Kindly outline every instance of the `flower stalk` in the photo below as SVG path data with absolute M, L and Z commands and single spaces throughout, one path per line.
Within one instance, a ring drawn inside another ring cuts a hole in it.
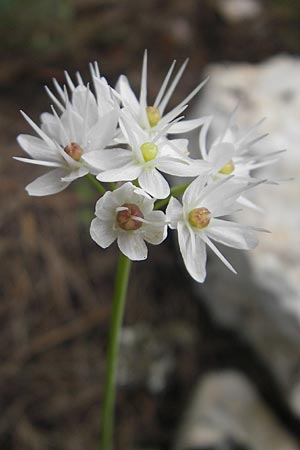
M 117 370 L 119 347 L 121 328 L 123 320 L 125 303 L 130 272 L 131 264 L 131 260 L 122 253 L 120 253 L 117 269 L 111 319 L 108 349 L 106 376 L 104 388 L 104 398 L 102 414 L 102 432 L 100 442 L 100 450 L 112 450 L 113 448 L 114 411 L 116 392 L 116 386 Z

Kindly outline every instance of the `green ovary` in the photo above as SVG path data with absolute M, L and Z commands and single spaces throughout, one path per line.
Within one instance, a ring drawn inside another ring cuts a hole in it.
M 146 109 L 147 116 L 149 123 L 150 126 L 152 127 L 156 126 L 159 121 L 161 117 L 160 113 L 158 109 L 158 108 L 152 106 L 148 106 Z
M 158 153 L 158 148 L 154 143 L 150 142 L 145 142 L 147 143 L 142 144 L 140 148 L 145 162 L 147 162 L 151 161 L 156 158 L 156 157 Z
M 231 160 L 225 164 L 219 171 L 219 173 L 226 175 L 229 175 L 234 171 L 235 167 L 235 166 L 232 160 Z

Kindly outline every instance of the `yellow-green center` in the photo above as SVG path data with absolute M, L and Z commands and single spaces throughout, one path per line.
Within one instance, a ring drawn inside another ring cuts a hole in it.
M 121 206 L 126 209 L 122 210 L 117 213 L 116 218 L 118 224 L 120 228 L 126 231 L 133 231 L 139 229 L 143 224 L 142 222 L 136 219 L 137 218 L 144 218 L 144 216 L 140 209 L 137 205 L 129 203 L 125 203 Z
M 225 164 L 219 171 L 219 173 L 226 175 L 229 175 L 234 171 L 235 167 L 235 166 L 232 160 L 231 160 Z
M 160 112 L 157 107 L 149 106 L 146 108 L 147 117 L 150 125 L 152 127 L 156 126 L 159 121 L 161 117 Z
M 150 142 L 145 142 L 147 143 L 142 144 L 140 148 L 145 162 L 148 162 L 156 158 L 156 157 L 158 153 L 158 148 L 154 143 Z
M 206 208 L 205 207 L 202 207 L 194 209 L 189 213 L 188 219 L 191 226 L 200 229 L 207 227 L 210 221 L 211 215 L 210 211 Z
M 72 142 L 71 144 L 65 147 L 64 146 L 64 150 L 73 160 L 77 161 L 80 161 L 83 151 L 81 147 L 76 143 Z

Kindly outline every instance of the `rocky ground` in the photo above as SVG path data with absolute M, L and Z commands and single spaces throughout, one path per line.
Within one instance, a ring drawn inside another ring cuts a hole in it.
M 49 21 L 36 8 L 15 16 L 16 24 L 7 19 L 1 28 L 0 101 L 0 193 L 1 205 L 0 218 L 1 292 L 0 315 L 0 393 L 1 397 L 0 450 L 78 450 L 96 448 L 103 393 L 102 389 L 114 269 L 117 257 L 116 247 L 102 252 L 90 239 L 88 229 L 97 195 L 85 181 L 78 182 L 69 190 L 49 198 L 28 198 L 23 187 L 42 171 L 12 161 L 11 156 L 22 154 L 15 142 L 16 134 L 30 131 L 17 111 L 24 108 L 34 119 L 49 106 L 42 87 L 54 76 L 63 81 L 62 69 L 86 71 L 87 63 L 95 59 L 100 61 L 102 71 L 113 83 L 121 71 L 128 74 L 138 88 L 142 52 L 145 47 L 150 51 L 151 94 L 155 93 L 172 59 L 191 58 L 188 70 L 176 93 L 174 102 L 187 94 L 204 74 L 207 64 L 214 62 L 243 61 L 259 62 L 279 52 L 299 53 L 299 11 L 287 2 L 252 2 L 237 15 L 237 6 L 230 10 L 220 1 L 128 1 L 123 3 L 70 1 L 72 8 L 55 12 L 61 16 Z M 134 265 L 125 319 L 119 375 L 116 440 L 118 450 L 135 449 L 169 450 L 208 449 L 290 450 L 298 448 L 300 422 L 295 398 L 289 388 L 298 386 L 299 356 L 297 352 L 298 322 L 290 321 L 289 314 L 274 314 L 268 323 L 269 312 L 275 310 L 258 299 L 244 282 L 248 262 L 239 260 L 242 274 L 238 292 L 232 285 L 232 279 L 222 278 L 221 266 L 210 259 L 208 270 L 226 285 L 217 284 L 215 294 L 210 285 L 198 292 L 183 269 L 172 239 L 157 248 L 152 247 L 148 261 Z M 225 305 L 218 300 L 225 289 L 227 293 Z M 42 15 L 32 25 L 34 14 Z M 264 322 L 269 333 L 262 334 Z

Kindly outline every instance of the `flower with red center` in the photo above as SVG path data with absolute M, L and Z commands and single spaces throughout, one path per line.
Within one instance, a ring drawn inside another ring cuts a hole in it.
M 103 197 L 98 200 L 95 213 L 96 217 L 91 224 L 90 232 L 93 239 L 100 247 L 106 248 L 117 239 L 118 246 L 122 253 L 132 260 L 143 260 L 147 258 L 148 251 L 145 242 L 157 245 L 161 243 L 167 236 L 167 227 L 165 218 L 165 214 L 161 211 L 153 211 L 154 204 L 154 200 L 141 189 L 136 187 L 132 183 L 128 182 L 119 188 L 113 191 L 106 192 Z

